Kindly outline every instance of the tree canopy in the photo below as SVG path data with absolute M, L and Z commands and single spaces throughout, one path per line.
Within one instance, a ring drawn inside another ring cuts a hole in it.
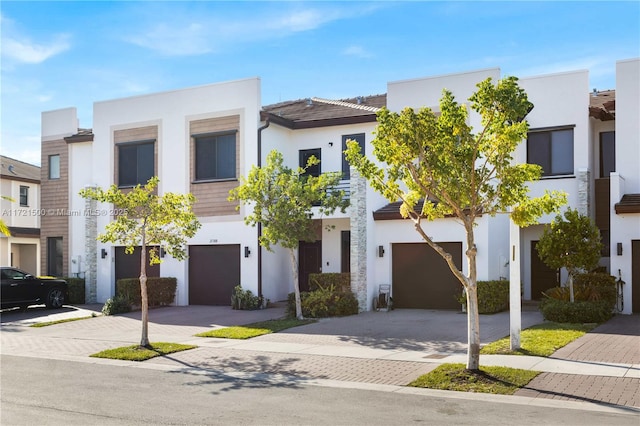
M 311 166 L 318 164 L 319 160 L 312 156 L 305 167 L 292 169 L 284 165 L 283 155 L 274 149 L 268 154 L 265 167 L 252 167 L 246 178 L 241 178 L 241 185 L 231 191 L 229 199 L 251 203 L 250 212 L 245 217 L 245 222 L 250 225 L 262 224 L 262 233 L 259 238 L 260 244 L 268 250 L 272 251 L 272 245 L 279 245 L 289 250 L 294 274 L 294 287 L 296 295 L 296 316 L 302 318 L 299 290 L 296 250 L 300 241 L 313 241 L 317 238 L 313 224 L 314 212 L 320 215 L 331 215 L 337 208 L 344 212 L 348 204 L 342 191 L 336 190 L 341 177 L 341 172 L 327 172 L 316 176 L 306 175 L 305 171 Z
M 423 240 L 443 257 L 466 291 L 469 322 L 469 348 L 467 368 L 479 369 L 479 323 L 477 309 L 476 245 L 474 239 L 474 227 L 479 216 L 510 212 L 513 221 L 520 226 L 532 225 L 543 214 L 555 211 L 566 199 L 566 195 L 559 192 L 547 192 L 542 197 L 530 198 L 528 183 L 539 179 L 542 170 L 538 165 L 516 163 L 512 155 L 516 148 L 527 136 L 528 124 L 525 118 L 533 107 L 524 90 L 520 88 L 515 77 L 508 77 L 494 83 L 490 78 L 478 83 L 476 92 L 469 97 L 469 106 L 457 102 L 452 92 L 445 89 L 439 104 L 439 114 L 428 108 L 419 109 L 405 108 L 399 113 L 383 108 L 378 114 L 378 123 L 372 143 L 375 162 L 360 154 L 357 143 L 349 141 L 346 153 L 348 161 L 367 179 L 372 187 L 391 202 L 402 200 L 401 215 L 410 219 Z M 453 215 L 463 226 L 466 232 L 468 275 L 458 270 L 451 256 L 430 238 L 422 226 L 423 218 L 429 221 Z M 479 114 L 482 127 L 475 132 L 469 123 L 469 108 Z
M 157 196 L 158 177 L 152 177 L 144 186 L 138 185 L 129 190 L 121 190 L 115 184 L 106 190 L 99 188 L 85 188 L 79 192 L 82 197 L 113 205 L 117 214 L 113 219 L 97 237 L 99 241 L 124 245 L 126 254 L 132 254 L 137 246 L 141 247 L 140 279 L 142 306 L 142 329 L 141 346 L 148 346 L 148 306 L 146 266 L 147 246 L 159 247 L 176 259 L 183 260 L 187 257 L 186 247 L 187 239 L 193 237 L 201 226 L 192 210 L 195 199 L 192 194 L 165 193 Z M 156 248 L 149 251 L 149 264 L 156 264 L 162 262 Z

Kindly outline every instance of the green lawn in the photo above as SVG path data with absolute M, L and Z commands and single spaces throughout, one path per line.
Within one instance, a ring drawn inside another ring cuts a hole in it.
M 93 357 L 113 359 L 137 361 L 142 361 L 156 357 L 195 348 L 198 346 L 163 342 L 157 342 L 155 343 L 150 343 L 149 347 L 140 347 L 139 345 L 135 345 L 111 349 L 106 350 L 89 356 Z
M 43 327 L 63 323 L 75 321 L 87 319 L 92 318 L 97 316 L 95 315 L 91 315 L 93 316 L 87 316 L 74 318 L 70 318 L 52 321 L 31 324 L 30 327 L 36 327 L 34 328 Z
M 258 322 L 241 326 L 236 326 L 221 328 L 197 334 L 198 337 L 210 337 L 236 339 L 246 339 L 266 334 L 278 332 L 293 327 L 309 324 L 315 322 L 315 320 L 299 320 L 295 318 L 287 318 Z
M 512 394 L 517 390 L 530 382 L 540 372 L 505 367 L 489 366 L 481 366 L 479 372 L 466 370 L 464 364 L 443 364 L 412 382 L 407 386 L 435 389 L 469 392 L 477 392 L 499 394 Z
M 510 339 L 508 336 L 488 344 L 481 349 L 481 354 L 500 354 L 529 355 L 545 357 L 550 355 L 560 348 L 580 337 L 597 326 L 597 324 L 566 324 L 551 322 L 545 322 L 521 331 L 521 348 L 516 351 L 510 351 Z

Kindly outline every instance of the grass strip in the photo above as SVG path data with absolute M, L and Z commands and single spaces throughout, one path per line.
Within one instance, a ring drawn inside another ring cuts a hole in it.
M 30 327 L 36 327 L 34 328 L 44 327 L 57 324 L 75 321 L 87 319 L 95 317 L 95 315 L 91 316 L 87 316 L 74 318 L 61 319 L 59 320 L 44 322 L 31 324 Z
M 540 372 L 535 371 L 495 366 L 481 366 L 479 371 L 466 370 L 465 365 L 448 363 L 439 366 L 430 372 L 421 376 L 407 386 L 444 390 L 475 392 L 510 395 L 530 382 Z
M 198 337 L 209 337 L 235 339 L 247 339 L 266 334 L 275 333 L 290 328 L 309 324 L 315 322 L 315 320 L 299 320 L 295 318 L 280 319 L 270 320 L 248 324 L 244 326 L 234 326 L 216 329 L 201 333 L 195 335 Z
M 95 354 L 89 355 L 92 357 L 114 359 L 136 361 L 144 361 L 155 357 L 195 348 L 198 346 L 173 343 L 161 342 L 156 342 L 154 343 L 150 343 L 149 347 L 143 347 L 136 345 L 128 346 L 105 350 Z
M 480 352 L 482 354 L 499 354 L 528 355 L 546 357 L 552 354 L 561 347 L 565 346 L 588 332 L 597 326 L 597 324 L 572 324 L 566 323 L 544 322 L 521 331 L 521 348 L 513 352 L 510 348 L 510 337 L 508 336 L 488 344 L 483 347 Z

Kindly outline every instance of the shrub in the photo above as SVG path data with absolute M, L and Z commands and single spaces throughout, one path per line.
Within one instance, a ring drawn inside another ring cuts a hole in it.
M 595 272 L 591 273 L 579 274 L 574 277 L 574 289 L 586 290 L 587 296 L 585 300 L 592 301 L 602 301 L 609 304 L 609 306 L 613 308 L 616 302 L 616 278 L 608 273 Z
M 318 318 L 353 315 L 358 313 L 358 302 L 353 292 L 332 291 L 326 290 L 318 290 L 311 292 L 301 292 L 302 313 L 304 317 L 311 318 Z M 295 317 L 295 294 L 291 292 L 288 296 L 287 311 L 287 315 Z
M 343 292 L 347 292 L 351 291 L 350 282 L 350 273 L 313 273 L 309 275 L 309 287 L 310 291 L 334 289 Z
M 177 284 L 177 279 L 172 277 L 147 277 L 148 302 L 150 307 L 165 306 L 174 303 Z M 127 278 L 117 280 L 116 285 L 116 295 L 124 297 L 128 299 L 131 305 L 140 306 L 141 304 L 140 283 L 138 278 Z
M 608 302 L 598 301 L 577 301 L 573 303 L 563 300 L 548 298 L 540 302 L 540 310 L 543 316 L 547 320 L 562 323 L 601 323 L 606 321 L 612 317 L 612 309 Z
M 235 287 L 231 297 L 231 303 L 232 309 L 237 310 L 252 310 L 261 309 L 265 307 L 268 302 L 261 296 L 254 295 L 251 290 L 245 290 L 239 285 Z
M 73 304 L 85 304 L 85 279 L 76 277 L 66 277 L 62 279 L 65 279 L 68 285 L 68 303 Z
M 478 295 L 478 308 L 480 314 L 490 314 L 500 312 L 506 310 L 509 305 L 509 281 L 505 280 L 492 280 L 488 281 L 477 281 Z M 466 306 L 466 296 L 463 292 L 459 299 L 462 304 Z
M 129 299 L 125 296 L 117 295 L 112 298 L 109 298 L 105 303 L 102 308 L 102 315 L 112 315 L 122 313 L 126 313 L 131 311 L 131 305 Z

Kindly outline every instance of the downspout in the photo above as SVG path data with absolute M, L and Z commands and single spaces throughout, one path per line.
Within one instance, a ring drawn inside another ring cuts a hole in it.
M 257 288 L 258 292 L 258 296 L 262 296 L 262 251 L 259 238 L 262 234 L 262 224 L 260 221 L 257 226 L 257 231 L 258 239 L 257 244 L 258 266 L 258 283 Z M 261 163 L 262 144 L 262 131 L 269 127 L 270 121 L 268 117 L 267 117 L 264 125 L 258 128 L 257 137 L 257 166 L 261 168 L 262 162 Z

